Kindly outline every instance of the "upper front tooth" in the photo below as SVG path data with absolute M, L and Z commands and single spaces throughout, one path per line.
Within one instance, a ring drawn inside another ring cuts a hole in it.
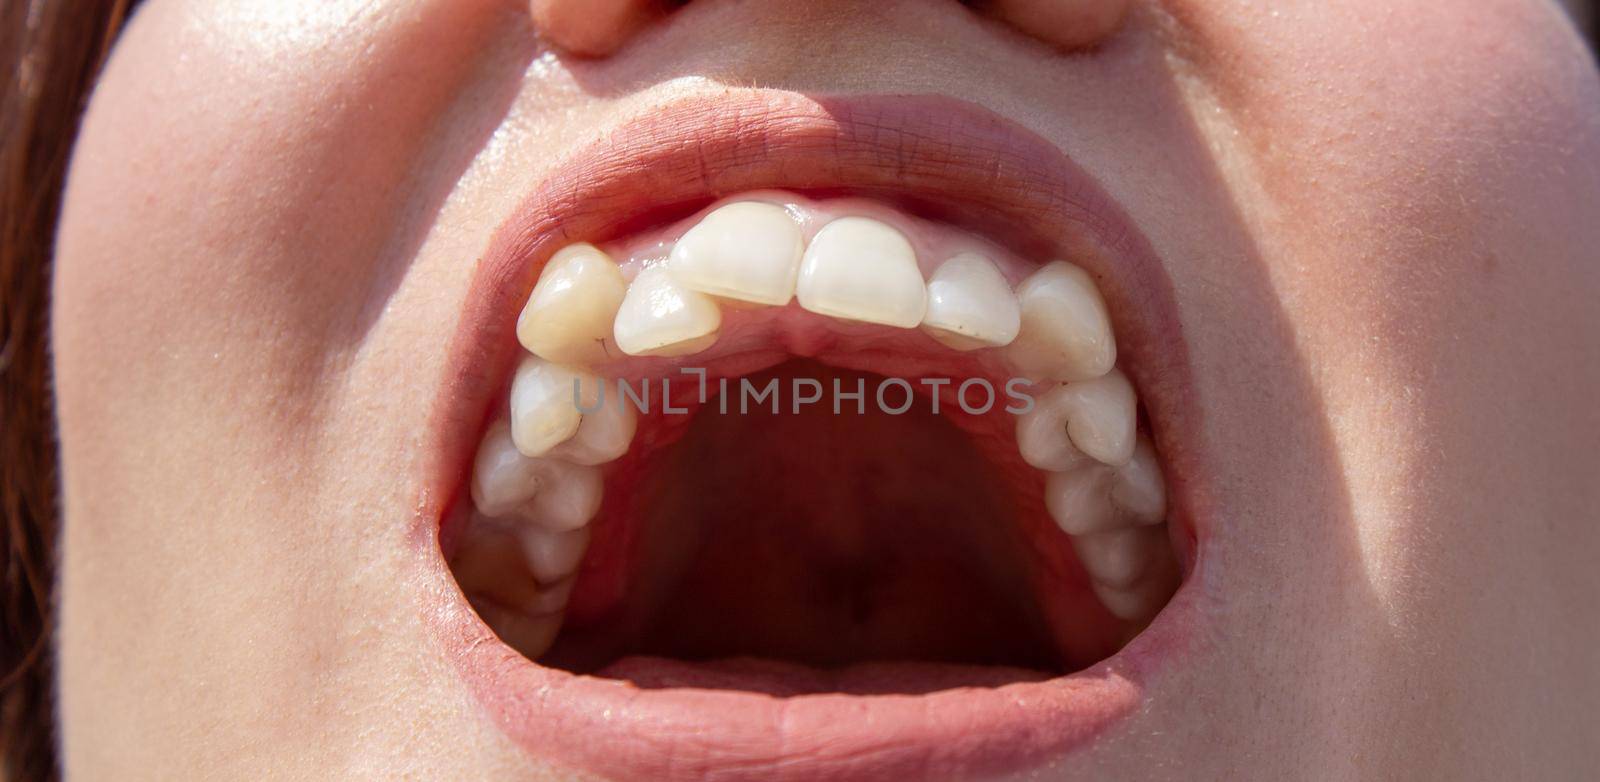
M 804 239 L 800 227 L 784 208 L 770 203 L 747 201 L 728 204 L 711 212 L 677 241 L 669 258 L 668 269 L 674 279 L 685 288 L 729 298 L 769 305 L 784 305 L 794 296 Z
M 1104 374 L 1115 365 L 1116 347 L 1107 311 L 1095 283 L 1081 268 L 1064 261 L 1056 261 L 1043 267 L 1022 283 L 1017 292 L 1021 309 L 1021 329 L 1016 339 L 1007 349 L 1006 355 L 1021 372 L 1033 376 L 1065 381 L 1083 380 Z
M 952 257 L 938 268 L 927 285 L 928 297 L 927 309 L 922 324 L 940 342 L 959 351 L 1007 345 L 1015 339 L 1020 327 L 1020 308 L 1008 282 L 993 262 L 980 254 L 968 252 Z
M 630 355 L 677 356 L 691 354 L 707 348 L 714 342 L 721 324 L 721 312 L 716 303 L 706 294 L 677 285 L 665 269 L 660 266 L 643 269 L 629 286 L 615 319 L 614 330 L 618 348 Z
M 833 221 L 820 230 L 804 253 L 796 292 L 802 308 L 833 317 L 912 329 L 921 322 L 926 310 L 927 292 L 912 245 L 899 231 L 879 221 L 862 217 L 845 217 Z
M 511 435 L 518 451 L 529 457 L 541 456 L 558 444 L 573 436 L 581 423 L 580 401 L 585 408 L 593 407 L 600 380 L 587 373 L 529 356 L 518 366 L 512 385 L 510 395 Z
M 552 449 L 549 453 L 550 457 L 585 465 L 597 465 L 617 459 L 627 452 L 636 430 L 637 414 L 636 408 L 626 402 L 617 383 L 605 383 L 600 386 L 599 410 L 587 410 L 582 413 L 582 419 L 573 437 Z
M 1137 399 L 1132 386 L 1120 371 L 1111 370 L 1108 374 L 1089 380 L 1064 384 L 1050 394 L 1060 394 L 1068 416 L 1067 431 L 1074 445 L 1084 453 L 1106 464 L 1123 466 L 1132 458 L 1136 440 L 1136 413 Z
M 612 323 L 627 286 L 617 264 L 593 245 L 581 243 L 569 246 L 556 253 L 546 265 L 518 320 L 517 336 L 523 346 L 535 355 L 560 363 L 591 365 L 607 359 L 606 341 L 611 338 Z

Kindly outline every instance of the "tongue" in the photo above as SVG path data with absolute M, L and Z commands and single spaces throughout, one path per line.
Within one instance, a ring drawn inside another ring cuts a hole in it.
M 1048 668 L 1059 664 L 1028 586 L 1025 547 L 1007 485 L 961 430 L 931 410 L 925 398 L 898 417 L 877 409 L 873 391 L 881 378 L 796 360 L 748 378 L 758 387 L 775 377 L 787 393 L 793 378 L 815 378 L 825 389 L 866 387 L 864 413 L 848 399 L 836 415 L 830 397 L 793 414 L 785 394 L 776 416 L 766 406 L 720 415 L 715 398 L 699 410 L 682 435 L 638 482 L 638 571 L 629 581 L 621 622 L 615 614 L 591 628 L 569 627 L 564 637 L 631 628 L 607 645 L 611 651 L 692 660 L 760 656 L 819 666 L 890 660 Z M 781 689 L 866 687 L 883 672 L 870 667 L 832 674 L 773 664 L 754 672 L 747 663 L 700 667 L 624 661 L 618 665 L 640 675 L 678 680 L 752 676 Z M 934 686 L 988 677 L 964 666 L 913 666 L 907 673 Z

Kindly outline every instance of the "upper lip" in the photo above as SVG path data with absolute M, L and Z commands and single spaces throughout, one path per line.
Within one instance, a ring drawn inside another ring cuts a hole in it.
M 693 210 L 721 196 L 762 187 L 883 197 L 975 229 L 1031 258 L 1069 255 L 1098 279 L 1168 469 L 1173 521 L 1201 540 L 1207 526 L 1194 509 L 1198 485 L 1189 471 L 1187 446 L 1200 426 L 1189 399 L 1189 368 L 1170 280 L 1145 238 L 1095 180 L 1049 142 L 1012 121 L 969 103 L 941 96 L 903 95 L 811 97 L 789 92 L 751 89 L 680 98 L 621 124 L 612 134 L 562 162 L 498 229 L 472 280 L 462 326 L 450 348 L 451 378 L 432 419 L 438 466 L 419 506 L 419 536 L 432 544 L 456 498 L 495 387 L 517 356 L 514 320 L 545 259 L 569 242 L 613 239 L 654 218 Z M 1140 705 L 1151 666 L 1171 660 L 1192 620 L 1192 572 L 1183 589 L 1137 640 L 1090 670 L 1050 681 L 909 697 L 804 696 L 783 701 L 750 693 L 646 691 L 537 666 L 498 642 L 453 589 L 439 590 L 443 604 L 428 612 L 470 689 L 506 732 L 538 756 L 601 776 L 627 778 L 891 778 L 909 773 L 964 777 L 1019 770 L 1047 761 L 1086 741 Z M 451 578 L 441 560 L 435 576 Z

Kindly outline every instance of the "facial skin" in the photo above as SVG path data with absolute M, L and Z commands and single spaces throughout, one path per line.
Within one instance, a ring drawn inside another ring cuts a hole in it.
M 448 340 L 491 232 L 558 158 L 667 98 L 755 86 L 810 93 L 943 93 L 991 108 L 1049 138 L 1095 176 L 1138 223 L 1169 268 L 1194 369 L 1195 445 L 1217 531 L 1206 552 L 1204 593 L 1211 598 L 1184 659 L 1174 662 L 1150 701 L 1093 745 L 1062 758 L 1049 770 L 1062 778 L 1576 778 L 1597 764 L 1593 706 L 1600 702 L 1600 79 L 1555 5 L 1533 0 L 1298 3 L 1268 11 L 1245 0 L 1175 0 L 1134 6 L 1109 39 L 1074 25 L 1098 46 L 1064 55 L 1036 22 L 1051 10 L 985 18 L 953 3 L 798 4 L 697 0 L 665 17 L 620 17 L 630 35 L 585 31 L 588 51 L 615 51 L 602 59 L 574 59 L 552 50 L 532 20 L 563 41 L 552 2 L 148 2 L 121 41 L 97 91 L 73 163 L 61 229 L 53 314 L 66 511 L 59 649 L 60 722 L 69 777 L 543 778 L 560 770 L 529 756 L 493 726 L 445 658 L 418 607 L 444 586 L 416 541 L 418 490 L 431 466 L 420 431 L 443 390 Z

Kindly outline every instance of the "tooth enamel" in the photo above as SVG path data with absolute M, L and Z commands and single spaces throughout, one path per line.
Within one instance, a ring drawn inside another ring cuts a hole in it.
M 1151 616 L 1161 607 L 1167 595 L 1164 586 L 1152 583 L 1140 583 L 1126 588 L 1116 587 L 1091 581 L 1091 588 L 1097 597 L 1110 613 L 1119 618 L 1128 621 L 1142 620 Z
M 1074 446 L 1068 433 L 1068 416 L 1072 409 L 1072 395 L 1065 392 L 1065 386 L 1059 386 L 1037 397 L 1032 410 L 1018 417 L 1016 436 L 1020 455 L 1030 465 L 1037 469 L 1052 472 L 1065 472 L 1091 460 Z
M 798 301 L 806 310 L 838 318 L 912 329 L 921 322 L 926 310 L 927 291 L 911 244 L 899 231 L 879 221 L 861 217 L 844 217 L 827 224 L 813 238 L 803 257 L 797 288 Z
M 529 616 L 482 601 L 473 603 L 474 610 L 504 643 L 529 659 L 536 659 L 547 652 L 558 635 L 564 617 L 560 613 Z
M 581 422 L 582 414 L 578 403 L 583 401 L 583 408 L 592 407 L 599 388 L 599 380 L 589 373 L 530 357 L 524 359 L 517 369 L 510 392 L 511 435 L 518 451 L 529 457 L 542 456 L 552 448 L 575 434 Z M 575 383 L 580 383 L 581 398 L 576 398 Z
M 1052 392 L 1062 394 L 1068 411 L 1067 431 L 1074 445 L 1085 454 L 1101 462 L 1115 466 L 1126 464 L 1132 457 L 1136 439 L 1136 413 L 1137 397 L 1131 385 L 1119 371 L 1113 370 L 1106 375 L 1089 380 L 1069 383 Z
M 1123 589 L 1133 586 L 1160 553 L 1160 547 L 1165 544 L 1166 531 L 1164 527 L 1131 527 L 1110 530 L 1072 537 L 1073 545 L 1079 559 L 1094 581 L 1103 585 Z
M 541 459 L 541 469 L 538 492 L 511 514 L 526 524 L 544 530 L 555 532 L 571 531 L 587 524 L 597 513 L 603 497 L 603 477 L 598 467 L 573 464 L 554 459 Z
M 946 346 L 959 350 L 966 350 L 1007 345 L 1015 339 L 1020 327 L 1020 308 L 1008 282 L 993 262 L 980 254 L 968 252 L 950 258 L 937 269 L 927 285 L 928 302 L 922 325 L 929 334 Z
M 1047 510 L 1052 518 L 1063 531 L 1072 536 L 1082 536 L 1126 526 L 1118 518 L 1108 496 L 1112 472 L 1101 464 L 1090 461 L 1070 471 L 1052 473 L 1047 476 L 1044 497 Z
M 711 212 L 679 239 L 672 250 L 667 267 L 674 280 L 685 288 L 728 298 L 768 305 L 784 305 L 794 296 L 804 239 L 799 226 L 784 208 L 770 203 L 747 201 L 728 204 Z
M 1029 376 L 1065 381 L 1083 380 L 1103 375 L 1115 365 L 1116 347 L 1105 305 L 1093 280 L 1079 267 L 1064 261 L 1055 261 L 1041 268 L 1021 284 L 1017 291 L 1021 312 L 1021 328 L 1015 341 L 1007 348 L 1006 356 L 1018 370 Z
M 1111 490 L 1111 502 L 1127 517 L 1139 524 L 1156 524 L 1166 519 L 1166 495 L 1162 472 L 1153 447 L 1147 438 L 1139 436 L 1132 457 L 1128 463 L 1117 469 L 1116 479 Z
M 449 563 L 461 591 L 471 599 L 488 599 L 507 606 L 520 606 L 536 601 L 539 595 L 539 587 L 529 576 L 524 555 L 511 532 L 500 526 L 474 520 L 463 537 Z
M 520 453 L 512 441 L 509 424 L 503 420 L 493 425 L 481 443 L 475 459 L 470 491 L 475 505 L 485 516 L 497 516 L 519 505 L 532 496 L 538 487 L 538 481 L 532 473 L 532 460 Z
M 596 513 L 603 494 L 603 478 L 597 468 L 548 457 L 527 457 L 515 448 L 507 425 L 502 421 L 492 428 L 480 448 L 475 463 L 471 492 L 475 507 L 484 517 L 495 518 L 513 516 L 544 528 L 562 530 L 582 526 Z
M 588 527 L 580 527 L 576 529 L 559 532 L 535 528 L 519 529 L 519 539 L 530 571 L 540 584 L 553 584 L 576 572 L 589 541 L 590 531 Z
M 679 356 L 699 352 L 714 343 L 721 323 L 721 312 L 716 303 L 706 294 L 679 286 L 660 266 L 643 269 L 629 286 L 615 320 L 614 331 L 618 347 L 629 355 Z
M 612 324 L 627 287 L 619 268 L 606 254 L 589 244 L 574 244 L 556 253 L 546 265 L 518 320 L 516 329 L 519 342 L 533 354 L 557 363 L 594 365 L 612 356 L 606 351 L 606 341 L 612 337 Z
M 527 613 L 532 616 L 555 614 L 562 612 L 570 600 L 570 596 L 576 582 L 576 577 L 569 577 L 547 586 L 540 587 L 537 597 L 527 606 Z
M 637 414 L 636 408 L 626 401 L 616 383 L 606 383 L 602 390 L 599 410 L 582 413 L 582 419 L 573 437 L 549 451 L 550 457 L 582 465 L 596 465 L 615 460 L 627 452 L 636 430 Z

